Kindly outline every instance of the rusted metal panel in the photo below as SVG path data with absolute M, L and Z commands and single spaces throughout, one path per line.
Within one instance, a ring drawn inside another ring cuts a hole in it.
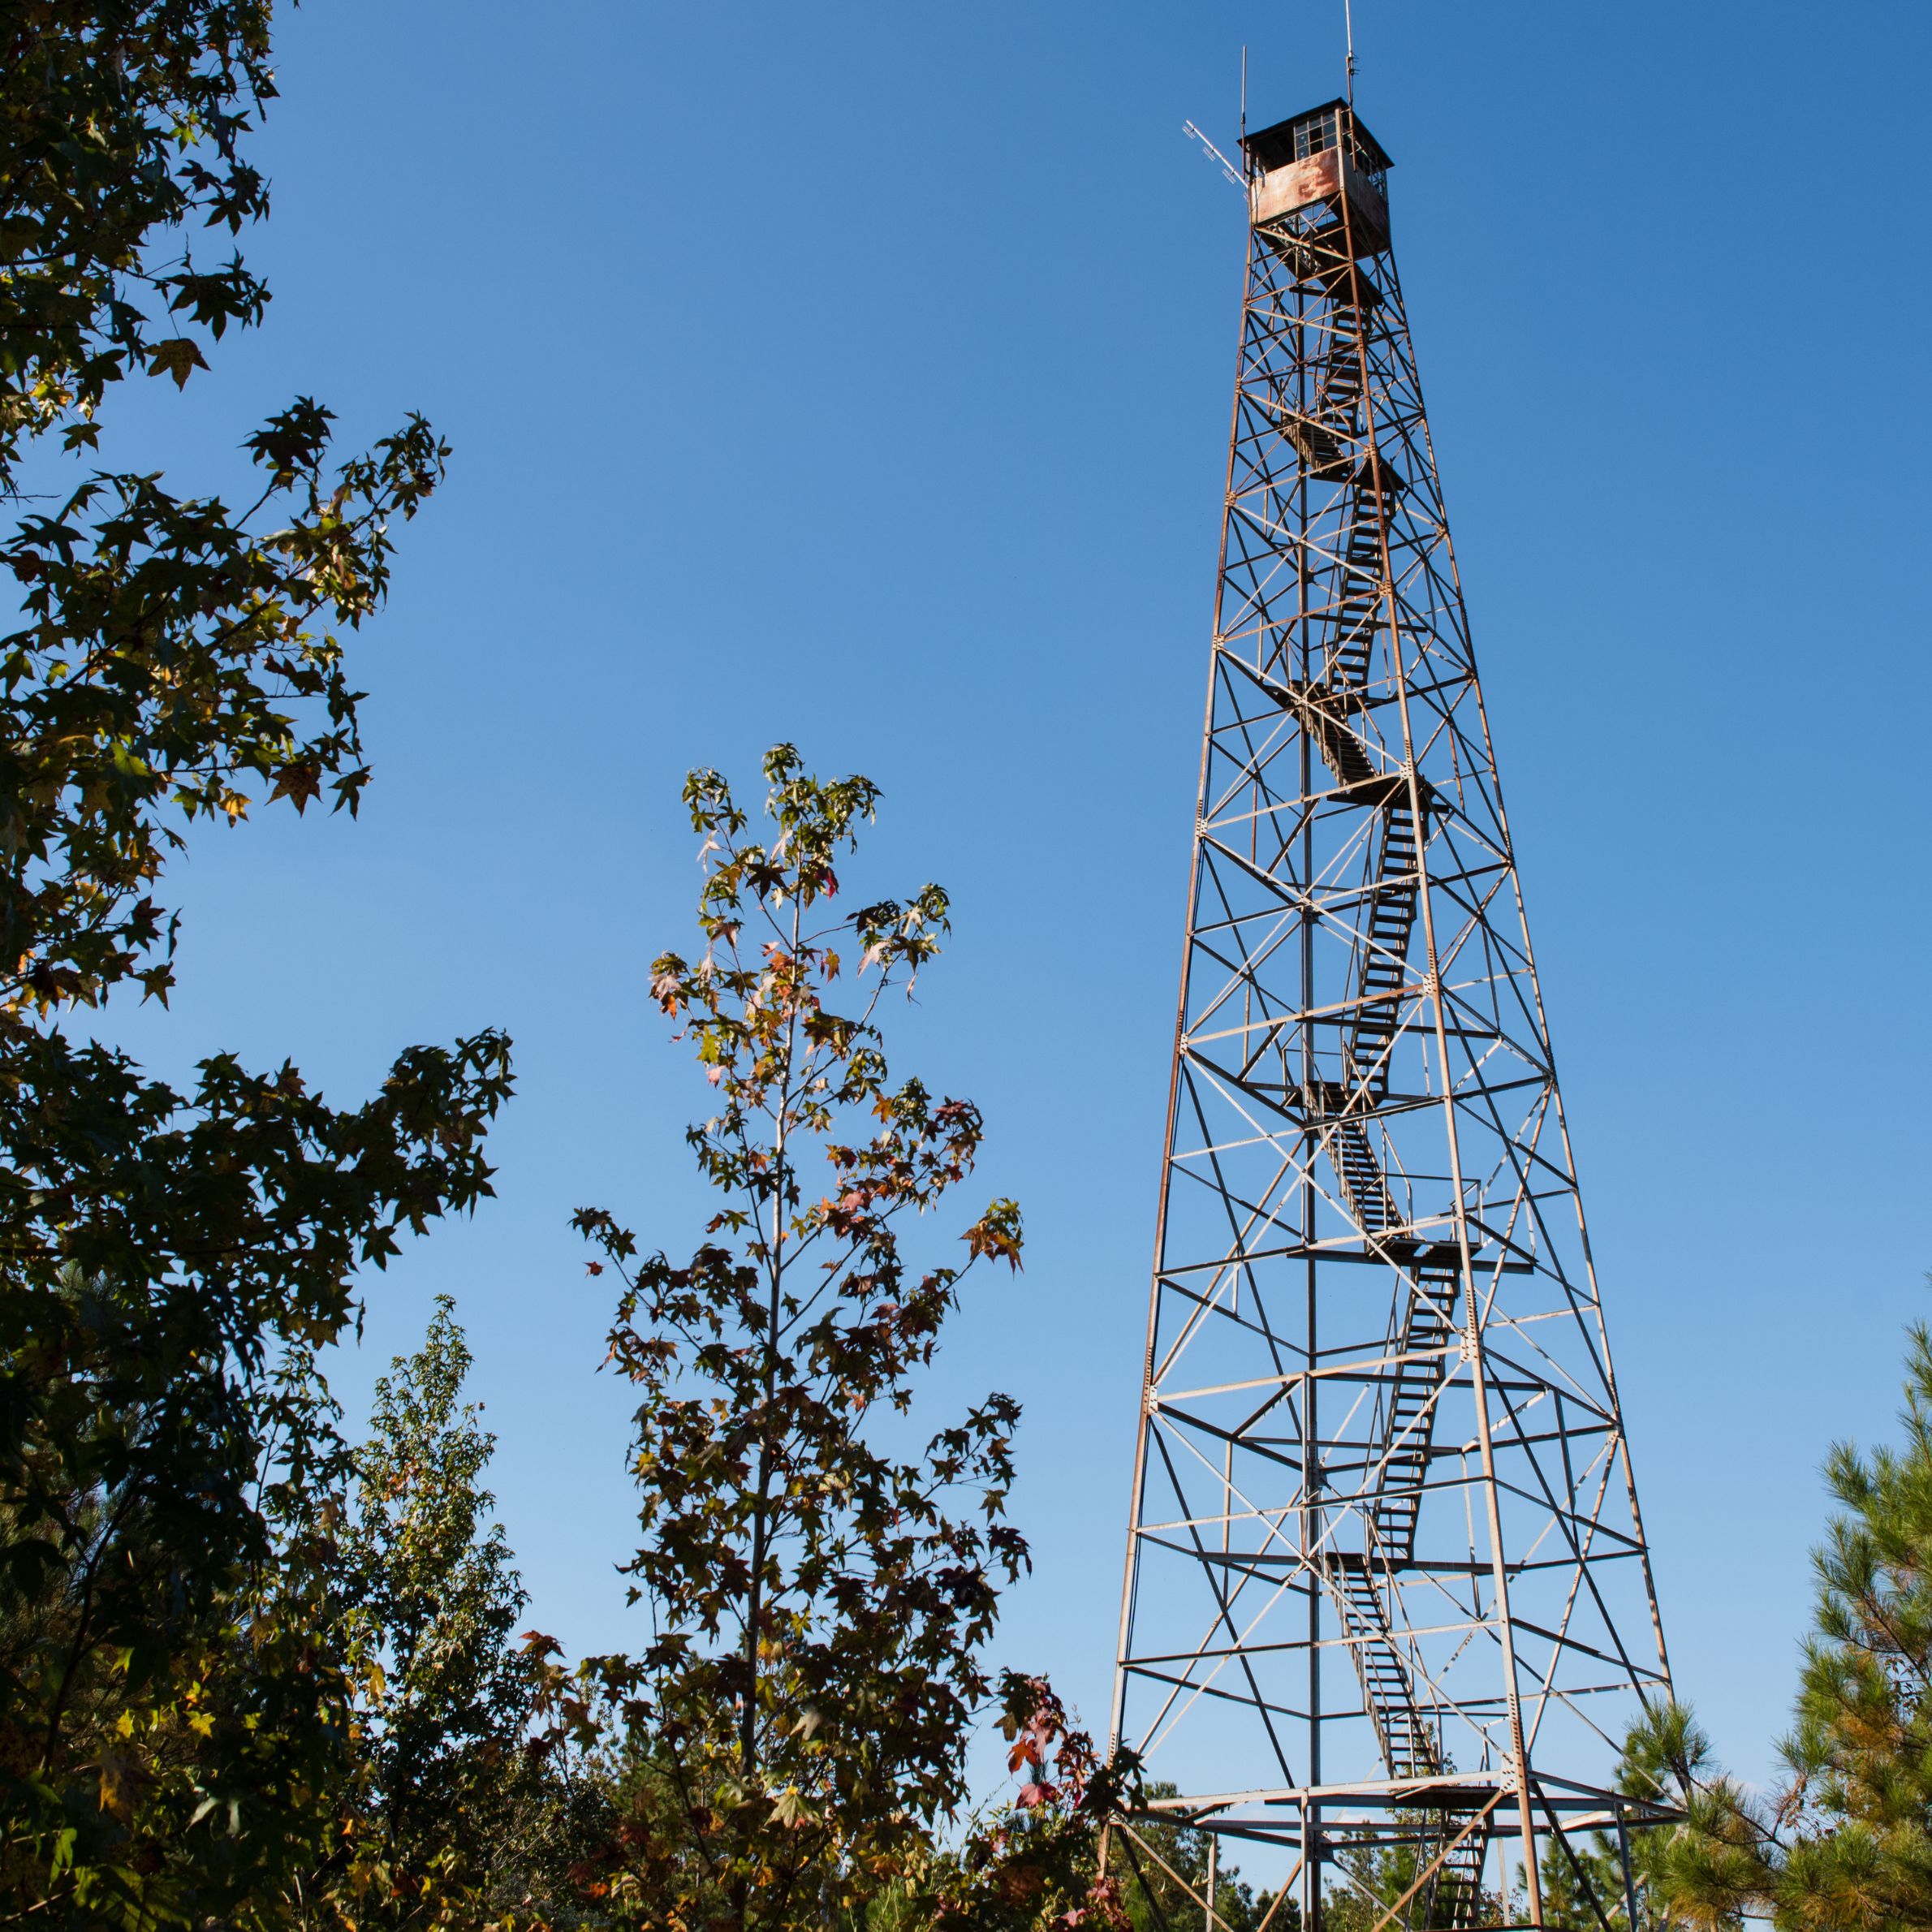
M 1334 147 L 1266 173 L 1251 189 L 1252 220 L 1257 224 L 1335 197 L 1339 189 L 1341 150 Z
M 1255 181 L 1250 188 L 1251 221 L 1257 225 L 1276 220 L 1312 205 L 1335 203 L 1345 192 L 1365 231 L 1360 240 L 1367 252 L 1378 252 L 1387 244 L 1389 230 L 1386 201 L 1372 180 L 1338 148 L 1330 148 L 1290 164 L 1269 170 Z

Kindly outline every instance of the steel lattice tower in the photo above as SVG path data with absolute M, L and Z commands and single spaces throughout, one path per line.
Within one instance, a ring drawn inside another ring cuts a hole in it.
M 1384 1924 L 1475 1926 L 1526 1868 L 1521 1912 L 1544 1924 L 1539 1857 L 1573 1871 L 1573 1835 L 1644 1820 L 1607 1787 L 1615 1744 L 1643 1700 L 1668 1694 L 1667 1664 L 1555 1069 L 1388 226 L 1386 156 L 1343 101 L 1244 139 L 1250 237 L 1205 733 L 1116 1678 L 1114 1735 L 1180 1793 L 1150 1808 L 1214 1833 L 1291 1847 L 1305 1927 L 1365 1845 L 1409 1846 L 1417 1882 Z M 1120 1828 L 1130 1863 L 1154 1855 L 1132 1819 Z

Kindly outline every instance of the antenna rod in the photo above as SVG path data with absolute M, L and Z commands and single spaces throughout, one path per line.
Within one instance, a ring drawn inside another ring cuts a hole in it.
M 1356 65 L 1352 32 L 1352 0 L 1343 0 L 1344 6 L 1346 45 L 1346 56 L 1345 70 L 1347 100 L 1352 109 L 1353 103 L 1353 83 L 1356 71 Z
M 1218 163 L 1226 179 L 1233 185 L 1245 189 L 1247 183 L 1245 178 L 1197 126 L 1192 120 L 1184 122 L 1184 132 L 1188 137 L 1199 142 L 1210 157 Z

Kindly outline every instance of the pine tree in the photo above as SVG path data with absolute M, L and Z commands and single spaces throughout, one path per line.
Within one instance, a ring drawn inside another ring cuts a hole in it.
M 1414 1836 L 1407 1843 L 1382 1843 L 1367 1838 L 1339 1852 L 1340 1877 L 1326 1887 L 1320 1908 L 1320 1932 L 1373 1932 L 1386 1921 L 1401 1932 L 1420 1932 L 1422 1928 L 1508 1922 L 1501 1898 L 1486 1892 L 1473 1902 L 1460 1890 L 1454 1873 L 1417 1881 L 1441 1847 L 1442 1815 L 1419 1812 L 1398 1814 L 1399 1823 Z M 1552 1924 L 1583 1923 L 1553 1914 Z M 1464 1821 L 1450 1818 L 1452 1833 Z
M 1839 1506 L 1813 1561 L 1817 1593 L 1813 1630 L 1805 1645 L 1792 1730 L 1781 1748 L 1788 1775 L 1769 1801 L 1761 1801 L 1710 1766 L 1708 1742 L 1683 1710 L 1661 1711 L 1633 1732 L 1625 1757 L 1630 1786 L 1681 1805 L 1685 1822 L 1654 1837 L 1641 1855 L 1654 1896 L 1671 1921 L 1702 1926 L 1730 1926 L 1744 1916 L 1767 1917 L 1781 1927 L 1871 1929 L 1932 1926 L 1932 1332 L 1921 1322 L 1909 1330 L 1902 1445 L 1862 1454 L 1849 1443 L 1833 1447 L 1824 1468 L 1828 1489 Z
M 1132 1932 L 1168 1932 L 1171 1927 L 1209 1932 L 1207 1900 L 1225 1932 L 1253 1932 L 1266 1919 L 1273 1932 L 1300 1932 L 1299 1904 L 1292 1897 L 1279 1903 L 1265 1890 L 1258 1896 L 1222 1847 L 1214 1856 L 1210 1875 L 1210 1834 L 1197 1828 L 1136 1818 L 1130 1832 L 1117 1823 L 1110 1835 L 1110 1871 Z M 1177 1786 L 1158 1782 L 1145 1786 L 1145 1800 L 1156 1801 L 1177 1795 Z

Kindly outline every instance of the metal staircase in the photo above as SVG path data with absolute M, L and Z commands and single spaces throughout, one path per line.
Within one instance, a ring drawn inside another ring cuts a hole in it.
M 1277 407 L 1277 426 L 1310 481 L 1343 481 L 1345 533 L 1330 564 L 1318 678 L 1285 686 L 1289 705 L 1343 796 L 1378 814 L 1341 1054 L 1342 1079 L 1314 1080 L 1303 1090 L 1303 1107 L 1335 1172 L 1343 1205 L 1365 1240 L 1387 1253 L 1408 1254 L 1408 1289 L 1390 1337 L 1390 1356 L 1368 1462 L 1360 1550 L 1335 1550 L 1326 1560 L 1327 1581 L 1389 1777 L 1398 1780 L 1434 1777 L 1453 1768 L 1390 1616 L 1391 1576 L 1414 1563 L 1418 1520 L 1430 1473 L 1434 1405 L 1459 1337 L 1460 1261 L 1428 1257 L 1402 1237 L 1407 1224 L 1379 1152 L 1375 1115 L 1390 1098 L 1392 1062 L 1417 913 L 1430 794 L 1378 765 L 1357 723 L 1369 714 L 1376 640 L 1386 619 L 1388 563 L 1383 532 L 1391 473 L 1377 470 L 1364 446 L 1362 329 L 1373 289 L 1358 271 L 1338 230 L 1274 241 L 1299 278 L 1319 281 L 1331 297 L 1331 334 L 1311 410 Z M 1403 1915 L 1409 1927 L 1469 1928 L 1480 1918 L 1486 1837 L 1478 1831 L 1449 1854 Z M 1426 1863 L 1461 1826 L 1455 1813 L 1425 1812 L 1419 1862 Z
M 1371 1546 L 1383 1568 L 1404 1568 L 1413 1560 L 1417 1525 L 1430 1458 L 1431 1406 L 1447 1373 L 1449 1354 L 1457 1338 L 1456 1302 L 1460 1287 L 1460 1271 L 1454 1261 L 1419 1264 L 1409 1295 L 1382 1426 L 1381 1485 L 1369 1520 Z
M 1372 1559 L 1354 1552 L 1337 1553 L 1330 1560 L 1332 1588 L 1389 1775 L 1397 1779 L 1429 1776 L 1440 1767 L 1440 1753 L 1433 1729 L 1415 1699 L 1409 1671 L 1389 1625 L 1382 1589 L 1376 1577 Z
M 1349 1090 L 1339 1082 L 1316 1082 L 1309 1090 L 1306 1103 L 1309 1116 L 1317 1124 L 1350 1215 L 1366 1237 L 1375 1238 L 1406 1222 L 1389 1190 L 1386 1176 L 1363 1120 L 1346 1112 Z
M 1407 977 L 1407 955 L 1419 907 L 1421 827 L 1405 786 L 1392 791 L 1384 803 L 1373 887 L 1369 895 L 1356 988 L 1358 1002 L 1346 1046 L 1348 1074 L 1374 1106 L 1387 1098 L 1390 1075 L 1389 1057 L 1399 1023 L 1401 997 Z

